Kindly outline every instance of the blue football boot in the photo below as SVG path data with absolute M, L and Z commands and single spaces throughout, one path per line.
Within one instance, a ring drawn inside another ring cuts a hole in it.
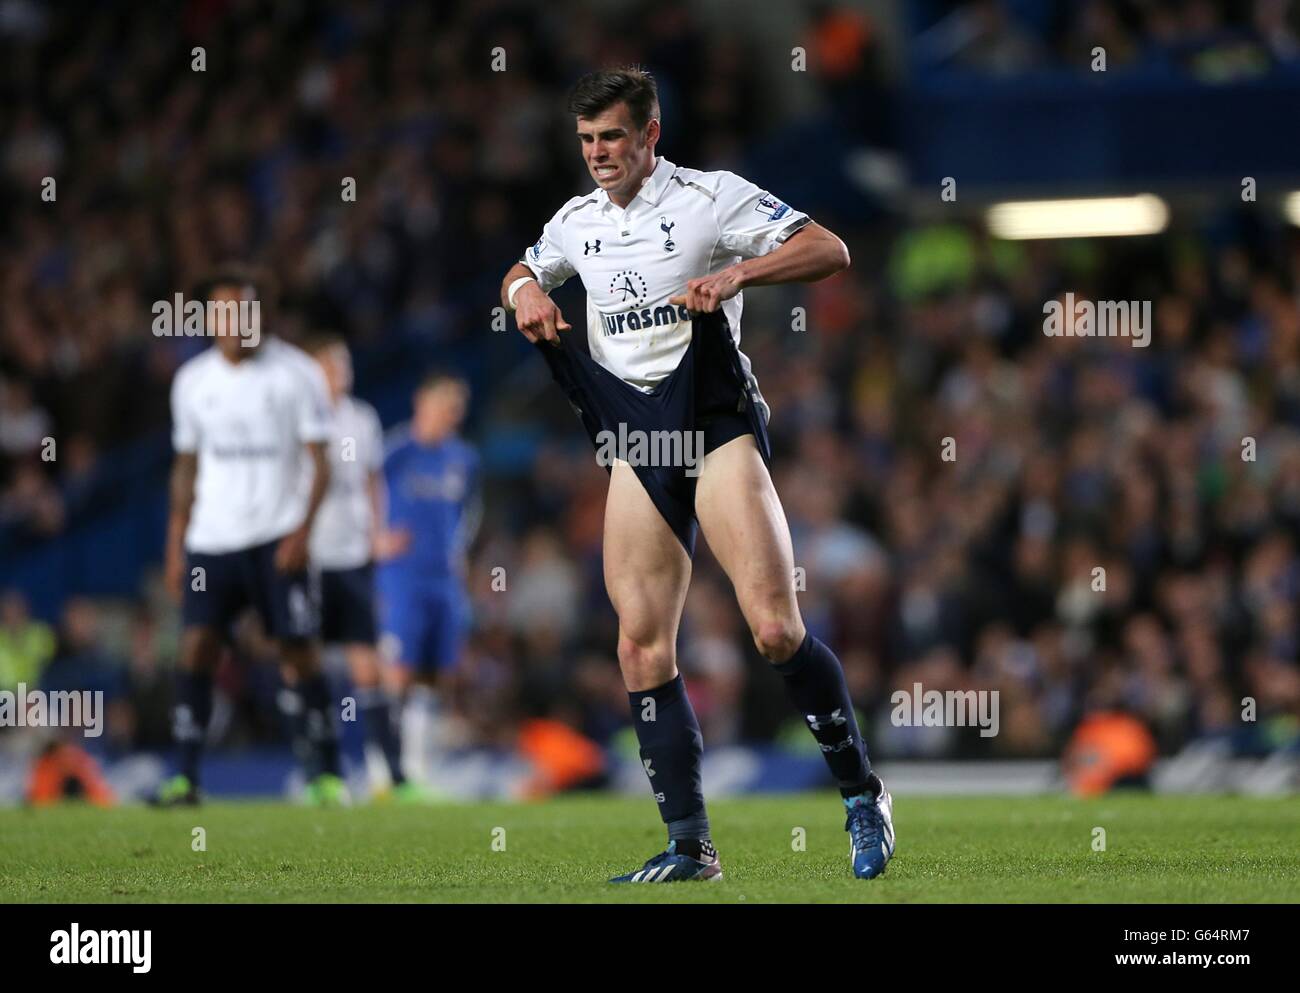
M 716 881 L 722 879 L 722 869 L 716 852 L 706 861 L 676 852 L 676 841 L 670 841 L 668 849 L 647 861 L 641 869 L 609 879 L 610 883 L 664 883 L 684 881 Z
M 851 838 L 850 855 L 855 878 L 872 879 L 883 873 L 895 850 L 895 838 L 892 820 L 892 798 L 881 782 L 879 797 L 874 797 L 869 793 L 844 799 L 847 815 L 845 828 Z

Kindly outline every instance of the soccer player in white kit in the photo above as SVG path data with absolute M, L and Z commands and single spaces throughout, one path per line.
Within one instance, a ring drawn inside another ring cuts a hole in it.
M 429 799 L 419 784 L 408 782 L 403 772 L 400 740 L 394 715 L 392 687 L 387 686 L 379 653 L 374 561 L 386 557 L 385 494 L 383 471 L 385 444 L 381 420 L 372 406 L 351 394 L 354 370 L 346 341 L 339 335 L 318 335 L 307 348 L 322 369 L 332 409 L 332 433 L 327 452 L 330 466 L 330 483 L 312 529 L 310 548 L 311 564 L 320 571 L 321 641 L 328 646 L 341 646 L 356 693 L 361 726 L 367 747 L 382 755 L 396 798 L 404 802 L 423 802 Z
M 780 674 L 793 704 L 804 717 L 841 789 L 855 877 L 875 878 L 895 851 L 890 796 L 868 762 L 839 660 L 804 627 L 794 592 L 792 539 L 767 467 L 766 408 L 738 341 L 743 288 L 825 278 L 849 266 L 848 251 L 839 238 L 784 202 L 733 173 L 689 170 L 654 154 L 661 133 L 656 88 L 648 73 L 630 68 L 590 73 L 576 83 L 569 100 L 584 161 L 598 188 L 564 203 L 502 282 L 502 299 L 526 338 L 540 347 L 594 440 L 598 431 L 684 426 L 703 439 L 703 459 L 688 472 L 613 462 L 605 515 L 604 568 L 607 589 L 619 620 L 618 657 L 647 775 L 670 841 L 666 850 L 611 882 L 666 882 L 720 879 L 721 864 L 711 838 L 700 778 L 703 739 L 676 664 L 676 638 L 690 576 L 696 521 L 731 582 L 758 649 Z M 576 274 L 587 290 L 587 357 L 565 332 L 571 328 L 548 293 Z
M 268 635 L 276 640 L 285 679 L 300 695 L 298 740 L 310 745 L 312 770 L 308 796 L 319 803 L 338 803 L 347 799 L 339 768 L 337 718 L 319 661 L 317 606 L 308 571 L 309 534 L 329 481 L 325 446 L 330 436 L 330 412 L 324 380 L 316 364 L 304 352 L 221 310 L 241 302 L 263 304 L 258 279 L 251 271 L 230 266 L 208 280 L 200 297 L 207 300 L 207 333 L 214 336 L 214 345 L 182 365 L 173 381 L 171 396 L 175 458 L 171 478 L 171 499 L 164 578 L 170 591 L 181 598 L 183 623 L 172 730 L 179 750 L 179 768 L 155 798 L 162 805 L 199 803 L 200 760 L 212 703 L 213 675 L 232 622 L 247 607 L 255 608 Z

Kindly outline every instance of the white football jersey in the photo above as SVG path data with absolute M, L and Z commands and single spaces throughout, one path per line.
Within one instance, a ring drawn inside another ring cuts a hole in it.
M 587 330 L 592 358 L 623 380 L 647 392 L 676 368 L 691 338 L 691 322 L 685 307 L 668 304 L 670 298 L 684 293 L 687 281 L 717 272 L 741 260 L 769 253 L 812 219 L 732 172 L 701 172 L 680 167 L 659 156 L 654 170 L 625 210 L 613 203 L 603 189 L 569 200 L 545 226 L 541 237 L 520 259 L 535 274 L 542 289 L 548 293 L 577 273 L 587 292 Z M 738 345 L 743 292 L 721 305 Z M 745 371 L 749 374 L 749 362 L 741 353 Z
M 303 351 L 269 335 L 251 356 L 232 364 L 214 346 L 184 363 L 176 373 L 171 392 L 174 450 L 198 455 L 196 491 L 184 545 L 191 552 L 218 554 L 242 550 L 280 538 L 298 528 L 305 519 L 313 471 L 306 443 L 329 441 L 330 414 L 326 384 L 318 365 Z
M 380 419 L 372 406 L 351 396 L 342 396 L 334 407 L 333 430 L 327 453 L 331 473 L 328 490 L 313 524 L 310 546 L 311 564 L 322 569 L 335 570 L 358 568 L 370 561 L 375 522 L 369 491 L 369 476 L 383 467 L 384 441 Z

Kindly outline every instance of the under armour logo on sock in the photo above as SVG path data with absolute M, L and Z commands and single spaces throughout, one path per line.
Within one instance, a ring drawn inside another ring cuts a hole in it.
M 815 731 L 821 730 L 829 727 L 840 726 L 847 724 L 847 718 L 842 715 L 841 709 L 836 709 L 829 715 L 822 716 L 816 715 L 806 715 L 806 719 L 811 729 Z
M 174 740 L 181 742 L 201 741 L 204 735 L 203 729 L 199 727 L 194 717 L 192 709 L 187 705 L 181 704 L 174 707 L 172 726 Z

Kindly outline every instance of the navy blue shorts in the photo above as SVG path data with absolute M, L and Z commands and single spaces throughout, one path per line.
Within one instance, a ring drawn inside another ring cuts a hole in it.
M 377 637 L 374 579 L 374 566 L 368 563 L 354 569 L 320 570 L 320 594 L 321 640 L 329 644 L 375 644 Z
M 766 407 L 760 403 L 756 384 L 747 376 L 724 313 L 693 315 L 691 340 L 677 368 L 648 394 L 631 386 L 596 362 L 582 347 L 566 343 L 558 347 L 540 341 L 537 345 L 555 378 L 574 407 L 598 452 L 602 447 L 602 436 L 618 435 L 621 425 L 625 432 L 703 431 L 703 455 L 746 433 L 751 433 L 765 462 L 770 462 L 771 450 L 767 432 Z M 684 465 L 649 465 L 631 464 L 650 498 L 689 555 L 693 555 L 698 526 L 694 505 L 696 478 Z
M 317 591 L 308 570 L 285 574 L 275 567 L 274 556 L 279 541 L 275 540 L 243 550 L 220 554 L 188 552 L 182 612 L 183 626 L 208 626 L 227 636 L 231 624 L 244 609 L 251 607 L 256 610 L 268 635 L 279 640 L 301 640 L 315 637 L 320 629 Z M 203 569 L 201 576 L 196 577 L 194 569 Z

